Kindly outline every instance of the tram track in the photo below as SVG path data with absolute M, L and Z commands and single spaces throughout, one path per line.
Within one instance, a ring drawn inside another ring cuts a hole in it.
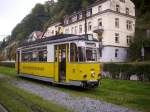
M 39 83 L 35 83 L 25 80 L 20 80 L 18 81 L 13 81 L 13 84 L 20 88 L 30 92 L 39 96 L 46 100 L 52 101 L 56 103 L 74 111 L 75 112 L 137 112 L 137 111 L 124 107 L 115 105 L 110 103 L 108 103 L 104 101 L 93 99 L 88 97 L 84 97 L 74 96 L 65 92 L 59 91 L 58 89 L 47 87 L 49 86 L 38 84 Z
M 7 107 L 4 107 L 0 102 L 0 112 L 10 112 L 5 108 Z
M 19 89 L 13 82 L 17 80 L 18 81 L 22 79 L 18 78 L 12 78 L 8 79 L 8 77 L 0 74 L 0 112 L 59 112 L 61 110 L 64 112 L 71 112 L 66 109 L 65 109 L 58 105 L 50 102 L 46 100 L 44 100 L 40 97 L 32 94 L 29 94 L 32 92 L 26 91 L 22 90 L 24 89 Z M 54 107 L 54 108 L 51 108 L 46 105 L 48 105 Z M 61 108 L 59 109 L 55 108 L 55 106 L 56 107 Z
M 66 92 L 63 92 L 58 89 L 48 86 L 48 84 L 41 84 L 38 82 L 37 84 L 35 81 L 27 80 L 19 78 L 14 78 L 8 82 L 12 85 L 16 87 L 24 90 L 28 92 L 36 95 L 39 96 L 45 100 L 47 100 L 51 102 L 55 102 L 55 103 L 64 107 L 68 109 L 68 110 L 72 110 L 75 112 L 111 112 L 136 112 L 138 111 L 134 110 L 121 106 L 120 106 L 105 102 L 105 101 L 98 100 L 91 98 L 83 96 L 75 96 Z M 44 110 L 39 110 L 38 106 L 36 105 L 30 105 L 30 102 L 23 102 L 27 100 L 23 98 L 18 95 L 15 99 L 18 100 L 18 99 L 27 106 L 32 109 L 33 112 L 47 112 Z M 0 74 L 0 79 L 5 79 L 5 76 L 1 76 Z

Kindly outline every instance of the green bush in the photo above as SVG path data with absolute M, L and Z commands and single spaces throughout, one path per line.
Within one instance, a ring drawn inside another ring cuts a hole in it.
M 104 63 L 103 65 L 103 69 L 104 73 L 105 71 L 110 73 L 110 77 L 114 79 L 118 79 L 129 80 L 131 75 L 137 74 L 136 75 L 138 76 L 139 80 L 144 81 L 150 81 L 150 63 Z
M 15 62 L 0 62 L 0 66 L 2 66 L 14 68 L 15 66 Z

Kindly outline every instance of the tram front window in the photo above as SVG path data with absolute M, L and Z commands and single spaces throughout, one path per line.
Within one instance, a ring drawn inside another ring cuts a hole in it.
M 79 58 L 79 62 L 85 62 L 86 58 L 85 57 L 85 48 L 83 47 L 78 47 Z
M 86 48 L 86 57 L 87 61 L 97 61 L 97 53 L 96 49 L 90 48 Z
M 85 50 L 85 47 L 78 47 L 78 50 L 79 62 L 92 61 L 97 61 L 97 50 L 93 48 L 86 48 Z

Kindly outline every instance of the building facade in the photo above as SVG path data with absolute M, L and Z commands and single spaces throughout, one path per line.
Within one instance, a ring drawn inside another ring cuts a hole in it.
M 28 42 L 37 40 L 38 39 L 44 38 L 43 37 L 43 32 L 39 31 L 35 31 L 33 32 L 29 35 L 29 36 L 27 40 Z
M 53 36 L 55 35 L 64 33 L 63 28 L 64 30 L 62 23 L 58 22 L 56 23 L 50 25 L 52 26 L 48 27 L 48 28 L 44 35 L 44 37 L 48 37 Z
M 134 36 L 135 30 L 135 6 L 131 0 L 97 0 L 96 2 L 87 8 L 86 14 L 85 13 L 85 11 L 82 11 L 76 12 L 69 16 L 66 16 L 64 20 L 63 29 L 65 34 L 73 34 L 80 35 L 85 34 L 85 17 L 84 15 L 86 15 L 86 24 L 87 28 L 87 33 L 89 34 L 93 34 L 93 36 L 99 40 L 101 46 L 100 49 L 100 61 L 103 62 L 123 62 L 127 60 L 127 55 L 128 53 L 127 48 L 128 48 L 133 36 Z M 49 29 L 53 27 L 54 26 L 50 26 Z M 49 31 L 48 29 L 47 32 Z

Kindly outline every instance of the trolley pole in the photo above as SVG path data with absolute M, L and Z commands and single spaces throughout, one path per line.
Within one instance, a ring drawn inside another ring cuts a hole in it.
M 86 12 L 87 14 L 86 8 L 84 12 L 85 24 L 85 36 L 87 33 L 87 17 Z

